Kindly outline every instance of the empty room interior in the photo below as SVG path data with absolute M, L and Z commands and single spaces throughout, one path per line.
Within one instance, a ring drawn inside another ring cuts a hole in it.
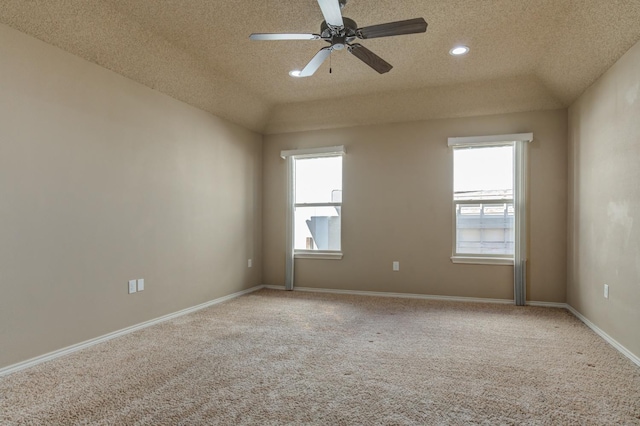
M 0 424 L 640 424 L 640 0 L 384 0 L 161 0 L 46 1 L 4 0 L 0 3 Z

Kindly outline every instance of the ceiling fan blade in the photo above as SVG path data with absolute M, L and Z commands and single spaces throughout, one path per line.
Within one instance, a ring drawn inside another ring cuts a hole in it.
M 424 18 L 416 18 L 414 19 L 387 23 L 360 28 L 356 30 L 357 37 L 363 39 L 367 39 L 383 37 L 419 33 L 424 33 L 427 29 L 427 24 Z
M 321 65 L 327 58 L 331 53 L 332 48 L 330 46 L 322 48 L 312 59 L 300 72 L 299 77 L 307 77 L 313 75 Z
M 322 38 L 317 34 L 288 33 L 253 33 L 248 37 L 252 40 L 314 40 Z
M 388 72 L 394 67 L 388 63 L 365 47 L 358 43 L 349 46 L 348 51 L 376 71 L 381 74 Z
M 331 26 L 341 27 L 345 26 L 342 17 L 340 5 L 338 0 L 318 0 L 318 3 L 322 11 L 326 23 Z

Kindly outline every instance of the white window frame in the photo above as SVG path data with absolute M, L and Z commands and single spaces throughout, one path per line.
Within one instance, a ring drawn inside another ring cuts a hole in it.
M 286 150 L 281 152 L 281 157 L 287 161 L 287 206 L 286 229 L 286 262 L 285 289 L 289 290 L 293 290 L 294 263 L 294 259 L 298 258 L 313 259 L 324 259 L 337 260 L 342 259 L 343 255 L 342 251 L 342 240 L 340 244 L 341 250 L 302 250 L 294 248 L 295 231 L 294 217 L 296 207 L 324 207 L 328 206 L 339 207 L 342 213 L 342 202 L 310 203 L 296 203 L 295 196 L 295 160 L 303 159 L 342 156 L 346 154 L 344 146 L 333 146 L 327 147 L 291 150 Z
M 454 200 L 452 205 L 453 217 L 453 225 L 452 240 L 453 244 L 451 261 L 455 263 L 502 265 L 513 265 L 518 266 L 521 262 L 526 261 L 526 224 L 525 220 L 526 208 L 526 196 L 525 192 L 526 184 L 526 142 L 531 142 L 533 138 L 533 133 L 524 133 L 522 134 L 514 134 L 448 138 L 448 146 L 452 148 L 464 148 L 501 146 L 510 145 L 514 146 L 514 191 L 513 200 L 515 221 L 514 222 L 514 235 L 515 239 L 514 250 L 514 255 L 476 254 L 456 254 L 456 243 L 457 228 L 456 219 L 456 205 L 461 203 Z M 503 203 L 507 200 L 496 200 L 495 203 Z M 477 200 L 473 200 L 472 204 L 482 204 Z
M 511 198 L 481 200 L 483 199 L 467 200 L 456 200 L 453 193 L 453 208 L 452 212 L 453 216 L 453 252 L 451 259 L 453 263 L 487 264 L 508 265 L 513 265 L 513 254 L 481 254 L 461 253 L 457 252 L 457 237 L 458 232 L 456 211 L 458 206 L 468 204 L 472 205 L 479 204 L 481 205 L 494 204 L 498 205 L 503 204 L 513 204 L 515 209 L 515 195 Z M 515 154 L 515 146 L 514 142 L 488 142 L 480 144 L 476 143 L 470 144 L 465 144 L 461 143 L 454 145 L 449 145 L 454 149 L 468 149 L 479 148 L 502 147 L 512 147 Z M 515 182 L 515 169 L 514 171 L 514 184 Z

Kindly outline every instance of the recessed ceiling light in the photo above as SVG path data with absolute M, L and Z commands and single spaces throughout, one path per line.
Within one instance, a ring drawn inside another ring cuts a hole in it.
M 449 53 L 454 56 L 459 56 L 464 55 L 468 53 L 470 49 L 466 46 L 456 46 L 450 50 Z
M 289 72 L 289 75 L 293 77 L 300 77 L 301 70 L 293 70 Z

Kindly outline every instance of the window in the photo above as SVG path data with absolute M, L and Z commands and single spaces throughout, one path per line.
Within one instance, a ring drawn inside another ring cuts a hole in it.
M 455 147 L 453 151 L 454 163 L 454 190 L 453 194 L 455 221 L 454 256 L 489 257 L 513 258 L 515 245 L 514 220 L 514 143 L 493 146 L 465 146 Z
M 342 259 L 341 244 L 342 202 L 342 159 L 345 151 L 343 146 L 327 147 L 281 151 L 281 157 L 287 160 L 288 179 L 286 257 L 285 289 L 293 290 L 294 258 Z
M 326 155 L 319 157 L 305 157 L 293 159 L 294 175 L 294 201 L 293 230 L 294 242 L 293 247 L 296 255 L 310 254 L 328 252 L 340 252 L 341 248 L 342 175 L 342 155 Z

